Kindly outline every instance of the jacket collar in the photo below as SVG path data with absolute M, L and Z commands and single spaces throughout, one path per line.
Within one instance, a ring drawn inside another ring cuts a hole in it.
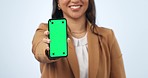
M 93 31 L 89 30 L 91 29 L 91 25 L 89 22 L 88 31 L 88 48 L 89 62 L 89 70 L 88 68 L 89 72 L 88 71 L 89 78 L 96 78 L 97 73 L 98 69 L 99 61 L 99 45 L 98 36 L 91 32 Z
M 89 78 L 94 78 L 96 77 L 99 63 L 99 45 L 98 36 L 92 33 L 90 29 L 91 25 L 91 24 L 92 23 L 88 22 L 87 27 L 87 33 L 88 47 L 88 59 L 89 59 L 88 61 L 89 65 L 88 70 L 88 74 Z M 75 77 L 75 78 L 79 78 L 80 77 L 80 73 L 79 68 L 78 61 L 75 50 L 72 38 L 71 39 L 71 35 L 69 35 L 70 39 L 68 42 L 68 61 Z

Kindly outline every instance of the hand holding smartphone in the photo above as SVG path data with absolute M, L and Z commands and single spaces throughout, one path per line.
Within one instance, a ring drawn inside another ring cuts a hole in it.
M 68 49 L 67 45 L 68 47 L 67 38 L 67 22 L 65 18 L 60 18 L 62 19 L 49 19 L 48 24 L 48 30 L 50 33 L 48 37 L 49 37 L 50 41 L 49 48 L 50 46 L 49 57 L 49 58 L 54 59 L 62 57 L 67 57 L 68 55 Z

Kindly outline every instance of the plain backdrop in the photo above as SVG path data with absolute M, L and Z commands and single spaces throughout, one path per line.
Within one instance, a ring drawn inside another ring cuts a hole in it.
M 35 32 L 35 31 L 41 22 L 47 23 L 48 19 L 51 18 L 52 4 L 52 0 L 0 0 L 0 78 L 40 78 L 40 72 L 39 63 L 34 57 L 31 50 L 32 46 L 32 39 Z M 113 29 L 117 39 L 120 46 L 123 57 L 127 78 L 148 78 L 148 46 L 148 4 L 147 6 L 148 0 L 95 0 L 96 4 L 97 16 L 97 25 Z

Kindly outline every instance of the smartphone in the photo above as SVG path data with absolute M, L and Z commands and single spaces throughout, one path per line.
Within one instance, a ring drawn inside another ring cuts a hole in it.
M 50 44 L 49 45 L 50 49 L 49 54 L 49 58 L 54 59 L 63 57 L 67 57 L 68 55 L 68 50 L 67 35 L 67 22 L 65 18 L 60 18 L 62 19 L 49 19 L 48 24 L 48 26 L 49 36 L 48 36 L 50 40 Z

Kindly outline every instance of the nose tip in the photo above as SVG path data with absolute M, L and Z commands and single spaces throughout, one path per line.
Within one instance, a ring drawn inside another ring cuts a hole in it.
M 71 0 L 71 2 L 75 3 L 79 3 L 81 1 L 79 0 Z

